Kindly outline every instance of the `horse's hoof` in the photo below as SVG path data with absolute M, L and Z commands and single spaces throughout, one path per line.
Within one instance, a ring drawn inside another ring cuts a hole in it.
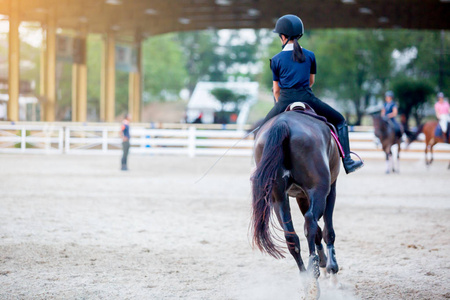
M 333 274 L 334 274 L 338 273 L 339 269 L 335 256 L 335 251 L 333 246 L 329 246 L 327 250 L 328 250 L 328 255 L 327 268 L 326 268 L 328 273 Z
M 326 269 L 329 274 L 334 274 L 338 273 L 339 269 L 338 265 L 333 263 L 329 265 L 329 267 L 328 265 Z

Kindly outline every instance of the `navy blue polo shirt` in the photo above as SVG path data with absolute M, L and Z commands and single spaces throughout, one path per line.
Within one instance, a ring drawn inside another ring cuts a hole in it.
M 313 52 L 303 48 L 302 49 L 305 56 L 305 61 L 302 63 L 295 62 L 292 58 L 293 44 L 287 44 L 283 50 L 272 58 L 271 63 L 271 67 L 273 75 L 273 81 L 277 81 L 282 89 L 309 87 L 310 74 L 316 74 L 316 63 L 315 56 Z
M 392 102 L 385 102 L 384 106 L 385 112 L 385 116 L 386 116 L 394 111 L 392 110 L 397 107 L 394 101 L 390 101 Z

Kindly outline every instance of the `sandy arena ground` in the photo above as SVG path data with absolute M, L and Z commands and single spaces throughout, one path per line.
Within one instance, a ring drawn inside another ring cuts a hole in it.
M 302 299 L 303 292 L 296 265 L 290 256 L 283 260 L 276 260 L 251 249 L 248 233 L 250 214 L 250 186 L 251 158 L 225 158 L 199 184 L 193 184 L 217 158 L 213 157 L 130 156 L 130 172 L 119 172 L 119 158 L 115 156 L 23 155 L 0 155 L 0 299 L 248 299 L 263 300 Z M 339 275 L 342 289 L 336 290 L 328 286 L 328 281 L 321 281 L 322 299 L 450 299 L 450 199 L 449 195 L 450 173 L 445 162 L 437 162 L 427 171 L 423 161 L 402 162 L 401 175 L 384 175 L 384 161 L 368 160 L 364 169 L 353 175 L 342 175 L 338 181 L 338 195 L 335 218 L 337 260 L 341 268 Z M 307 261 L 307 245 L 303 233 L 303 218 L 293 201 L 292 210 L 302 245 L 303 259 Z

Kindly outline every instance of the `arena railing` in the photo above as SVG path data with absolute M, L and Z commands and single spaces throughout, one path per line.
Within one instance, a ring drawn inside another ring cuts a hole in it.
M 120 155 L 121 150 L 120 123 L 94 123 L 87 125 L 80 123 L 19 123 L 13 124 L 2 122 L 0 126 L 0 153 L 19 153 L 88 154 L 103 154 Z M 131 124 L 131 147 L 130 152 L 136 154 L 152 154 L 185 155 L 191 157 L 202 155 L 221 155 L 230 148 L 235 147 L 226 154 L 237 156 L 252 156 L 253 139 L 252 135 L 240 141 L 246 134 L 245 130 L 232 129 L 219 125 L 212 126 L 185 124 L 160 124 L 153 128 L 147 124 Z M 352 150 L 357 152 L 364 158 L 384 159 L 384 155 L 374 136 L 372 128 L 366 126 L 362 132 L 360 127 L 350 134 Z M 406 152 L 402 147 L 401 159 L 424 159 L 424 142 L 414 142 Z M 436 160 L 450 160 L 450 145 L 439 144 L 434 147 Z

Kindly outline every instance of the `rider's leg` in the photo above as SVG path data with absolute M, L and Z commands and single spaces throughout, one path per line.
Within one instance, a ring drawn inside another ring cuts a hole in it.
M 448 123 L 450 120 L 448 113 L 447 115 L 441 115 L 440 117 L 439 124 L 441 128 L 444 141 L 448 142 L 449 132 L 448 127 Z
M 401 137 L 402 135 L 399 123 L 397 121 L 395 118 L 392 118 L 388 120 L 393 124 L 391 125 L 393 125 L 396 136 Z
M 302 100 L 311 106 L 316 112 L 318 114 L 326 117 L 329 122 L 333 124 L 336 128 L 338 133 L 339 140 L 342 146 L 345 155 L 342 159 L 345 170 L 347 174 L 355 171 L 363 166 L 363 161 L 354 161 L 350 156 L 350 145 L 349 140 L 348 129 L 346 121 L 344 117 L 340 113 L 324 102 L 317 98 L 311 93 L 312 97 Z

